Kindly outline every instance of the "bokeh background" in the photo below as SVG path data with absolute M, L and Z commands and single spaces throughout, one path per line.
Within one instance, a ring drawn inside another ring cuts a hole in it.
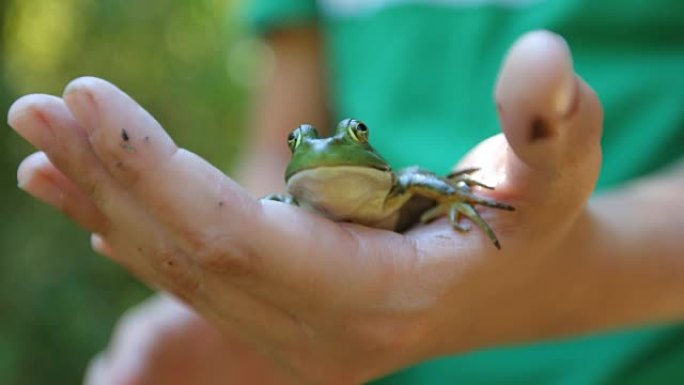
M 89 249 L 89 235 L 52 209 L 31 199 L 16 188 L 16 169 L 20 161 L 33 150 L 6 125 L 6 112 L 12 100 L 24 94 L 38 92 L 59 95 L 69 80 L 82 75 L 94 75 L 110 80 L 129 93 L 153 114 L 171 134 L 179 145 L 199 154 L 227 173 L 239 155 L 242 141 L 247 96 L 260 78 L 263 47 L 247 34 L 241 17 L 242 3 L 237 0 L 0 0 L 0 109 L 3 115 L 0 137 L 0 384 L 79 384 L 89 359 L 105 346 L 116 319 L 127 308 L 148 296 L 151 292 L 118 266 L 95 254 Z

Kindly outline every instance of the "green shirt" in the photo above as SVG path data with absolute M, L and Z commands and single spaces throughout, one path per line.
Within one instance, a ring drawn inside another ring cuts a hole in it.
M 603 146 L 604 158 L 598 189 L 604 189 L 661 168 L 684 155 L 684 0 L 617 1 L 613 0 L 347 0 L 253 0 L 249 13 L 250 21 L 261 32 L 316 22 L 323 32 L 329 66 L 330 93 L 335 120 L 350 117 L 361 119 L 372 128 L 372 143 L 395 168 L 415 164 L 444 173 L 468 150 L 485 138 L 500 131 L 492 98 L 497 71 L 508 48 L 520 35 L 532 29 L 545 28 L 563 35 L 572 48 L 576 71 L 597 91 L 605 110 Z M 385 384 L 684 384 L 684 327 L 675 325 L 609 333 L 521 346 L 492 349 L 429 361 L 375 382 Z

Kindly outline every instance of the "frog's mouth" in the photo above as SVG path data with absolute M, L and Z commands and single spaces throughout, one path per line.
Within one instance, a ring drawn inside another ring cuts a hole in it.
M 325 165 L 325 164 L 302 168 L 295 170 L 287 170 L 286 177 L 285 176 L 286 181 L 290 181 L 291 178 L 298 174 L 305 172 L 310 172 L 314 170 L 321 169 L 325 169 L 327 170 L 326 174 L 330 172 L 334 173 L 337 168 L 342 175 L 347 171 L 354 169 L 358 169 L 360 170 L 364 169 L 380 171 L 384 173 L 387 173 L 391 171 L 391 167 L 386 164 L 374 164 L 370 165 L 360 166 L 354 163 L 346 164 Z

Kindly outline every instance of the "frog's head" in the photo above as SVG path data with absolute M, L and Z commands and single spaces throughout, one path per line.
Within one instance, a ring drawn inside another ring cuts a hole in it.
M 293 175 L 301 171 L 321 167 L 354 166 L 371 168 L 383 171 L 390 171 L 389 164 L 368 144 L 369 131 L 367 126 L 358 120 L 346 119 L 339 123 L 333 136 L 326 138 L 320 138 L 316 129 L 309 124 L 301 125 L 292 131 L 288 137 L 288 144 L 292 154 L 292 158 L 287 168 L 285 176 L 286 182 Z

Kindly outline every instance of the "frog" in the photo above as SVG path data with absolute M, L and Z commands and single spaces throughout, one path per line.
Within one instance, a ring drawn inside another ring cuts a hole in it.
M 286 141 L 292 155 L 285 172 L 286 194 L 272 194 L 262 198 L 298 206 L 338 222 L 350 222 L 371 227 L 399 232 L 403 232 L 420 223 L 427 223 L 444 216 L 448 217 L 451 227 L 458 232 L 465 233 L 472 228 L 461 220 L 467 218 L 483 231 L 497 249 L 501 249 L 501 245 L 493 230 L 476 209 L 477 205 L 514 212 L 514 207 L 506 203 L 476 194 L 475 189 L 481 188 L 493 191 L 493 187 L 477 180 L 472 175 L 480 169 L 473 167 L 456 171 L 442 177 L 428 170 L 413 166 L 393 171 L 389 164 L 369 143 L 369 127 L 360 120 L 348 118 L 340 121 L 331 137 L 321 137 L 317 129 L 311 124 L 301 124 L 289 133 Z

